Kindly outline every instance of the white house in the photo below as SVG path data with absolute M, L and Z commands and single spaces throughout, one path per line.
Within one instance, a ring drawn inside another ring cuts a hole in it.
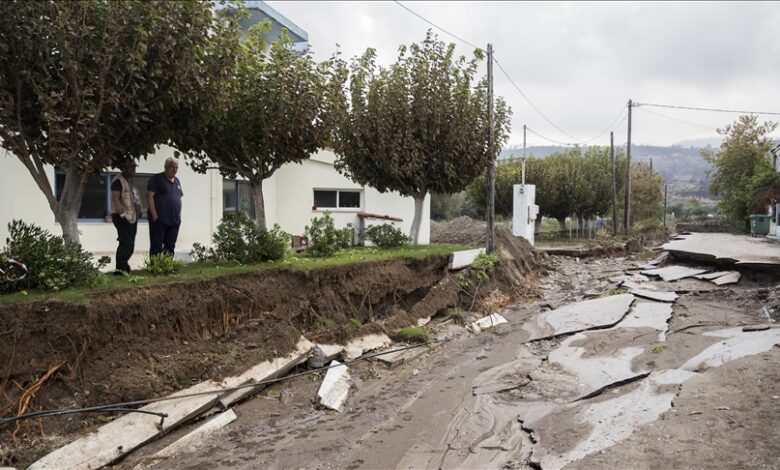
M 302 235 L 305 227 L 314 216 L 330 211 L 339 227 L 359 227 L 361 220 L 357 213 L 365 212 L 390 216 L 402 220 L 391 222 L 409 234 L 414 212 L 414 200 L 395 193 L 380 193 L 373 188 L 360 186 L 337 172 L 334 167 L 335 156 L 330 150 L 322 150 L 301 164 L 286 164 L 264 182 L 265 209 L 268 226 L 278 223 L 286 231 L 294 235 Z M 208 244 L 224 212 L 245 208 L 254 211 L 248 183 L 240 180 L 224 180 L 216 168 L 199 175 L 181 161 L 178 174 L 184 192 L 182 220 L 176 251 L 191 248 L 193 243 Z M 62 232 L 43 195 L 26 169 L 13 154 L 0 155 L 0 198 L 4 203 L 0 208 L 0 246 L 4 245 L 8 232 L 7 224 L 17 218 L 38 225 L 58 235 Z M 110 178 L 119 171 L 113 170 L 92 178 L 84 196 L 79 217 L 80 240 L 85 249 L 97 255 L 113 254 L 117 247 L 116 231 L 110 219 L 109 190 Z M 299 48 L 307 42 L 309 34 L 261 1 L 247 2 L 254 22 L 268 18 L 272 24 L 271 36 L 278 35 L 280 28 L 287 28 Z M 143 195 L 150 176 L 163 170 L 164 160 L 175 152 L 165 144 L 138 165 L 135 183 Z M 147 221 L 141 220 L 136 239 L 136 253 L 148 253 L 149 241 Z M 426 245 L 429 241 L 430 221 L 430 197 L 425 202 L 419 242 Z M 48 176 L 56 193 L 61 186 L 62 176 L 49 167 Z

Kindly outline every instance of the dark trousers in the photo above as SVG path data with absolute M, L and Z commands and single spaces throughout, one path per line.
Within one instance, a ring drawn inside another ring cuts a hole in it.
M 118 247 L 116 253 L 116 270 L 126 272 L 130 272 L 129 260 L 134 251 L 134 243 L 137 230 L 137 223 L 131 223 L 117 214 L 112 214 L 112 221 L 117 230 L 118 238 Z
M 172 225 L 168 225 L 162 222 L 158 218 L 158 221 L 149 221 L 150 239 L 150 257 L 162 253 L 166 253 L 173 255 L 179 231 L 180 224 Z

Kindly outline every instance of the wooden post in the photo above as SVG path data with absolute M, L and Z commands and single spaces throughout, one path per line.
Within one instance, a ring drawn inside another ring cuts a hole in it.
M 610 132 L 610 151 L 612 175 L 612 203 L 613 209 L 612 213 L 613 223 L 613 236 L 617 235 L 618 231 L 618 219 L 617 200 L 616 177 L 616 162 L 614 148 L 614 132 Z
M 626 182 L 625 197 L 624 220 L 624 232 L 628 234 L 631 224 L 631 177 L 632 173 L 631 164 L 631 143 L 632 121 L 632 111 L 633 103 L 631 99 L 628 102 L 627 139 L 627 161 Z

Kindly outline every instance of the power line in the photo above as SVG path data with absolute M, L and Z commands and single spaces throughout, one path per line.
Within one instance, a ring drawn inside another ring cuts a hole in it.
M 667 108 L 675 109 L 694 110 L 701 111 L 722 112 L 727 113 L 750 114 L 775 115 L 780 115 L 780 112 L 759 111 L 739 110 L 724 109 L 687 106 L 675 105 L 660 104 L 646 103 L 634 103 L 634 107 L 647 106 Z
M 638 108 L 643 112 L 648 113 L 660 117 L 672 120 L 686 124 L 700 127 L 705 128 L 711 130 L 717 130 L 717 128 L 711 126 L 700 124 L 670 116 L 648 110 L 649 109 Z
M 618 127 L 627 119 L 627 115 L 623 116 L 626 110 L 623 108 L 621 108 L 621 111 L 612 123 L 602 132 L 591 139 L 585 141 L 586 144 L 595 141 L 603 135 L 612 130 Z M 619 122 L 617 122 L 621 117 L 622 115 L 623 119 Z
M 537 113 L 554 128 L 564 135 L 576 141 L 580 141 L 580 140 L 563 130 L 544 114 L 528 97 L 520 88 L 511 77 L 498 60 L 494 57 L 494 61 L 499 68 L 511 84 Z
M 564 142 L 549 138 L 537 132 L 530 128 L 531 127 L 526 126 L 527 131 L 541 138 L 550 142 L 566 146 L 573 146 L 578 144 L 575 142 Z
M 439 26 L 426 18 L 420 14 L 409 8 L 397 0 L 394 0 L 394 2 L 412 14 L 428 24 L 461 42 L 470 46 L 474 48 L 484 52 L 484 49 L 462 38 Z

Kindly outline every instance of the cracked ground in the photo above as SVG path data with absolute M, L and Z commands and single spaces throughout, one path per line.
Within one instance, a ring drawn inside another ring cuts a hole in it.
M 637 262 L 624 258 L 593 260 L 551 257 L 548 261 L 549 275 L 539 281 L 539 299 L 523 299 L 500 312 L 509 322 L 475 335 L 456 323 L 435 318 L 429 325 L 432 336 L 442 342 L 392 369 L 379 362 L 362 362 L 349 367 L 354 383 L 343 414 L 317 408 L 315 399 L 322 376 L 312 375 L 290 379 L 269 388 L 234 409 L 239 419 L 199 444 L 155 465 L 144 459 L 192 429 L 187 427 L 131 455 L 119 467 L 131 468 L 140 463 L 158 468 L 291 468 L 314 469 L 453 468 L 606 468 L 780 468 L 780 347 L 780 329 L 774 327 L 777 282 L 764 275 L 745 273 L 737 285 L 721 286 L 691 278 L 675 282 L 638 279 L 645 287 L 659 291 L 676 291 L 679 297 L 673 304 L 635 298 L 616 318 L 562 334 L 538 332 L 553 310 L 584 301 L 590 310 L 605 309 L 605 298 L 628 294 L 616 290 L 615 277 L 641 278 Z

